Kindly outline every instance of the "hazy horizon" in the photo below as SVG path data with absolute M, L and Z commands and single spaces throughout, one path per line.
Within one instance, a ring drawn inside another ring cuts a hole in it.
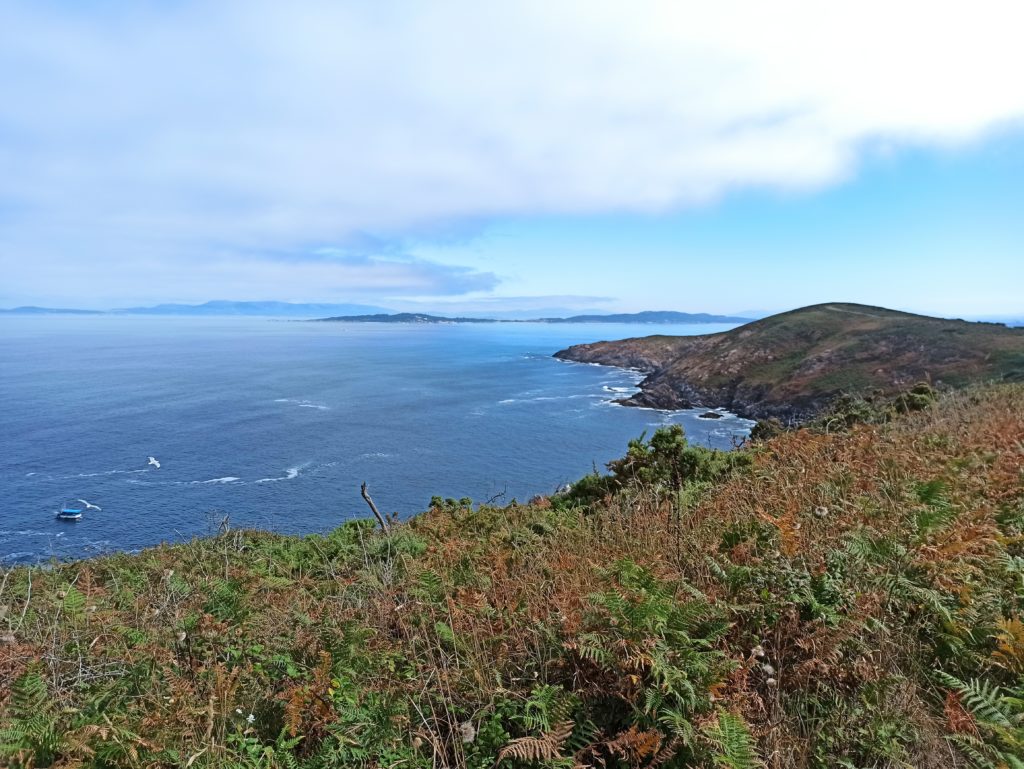
M 212 305 L 244 306 L 271 305 L 287 305 L 289 311 L 277 316 L 269 312 L 233 313 L 193 313 L 197 317 L 283 317 L 323 317 L 313 312 L 304 314 L 295 311 L 300 308 L 313 308 L 339 312 L 343 316 L 356 316 L 414 314 L 453 318 L 459 316 L 482 319 L 523 321 L 566 318 L 578 316 L 608 316 L 671 312 L 695 315 L 704 314 L 719 317 L 753 320 L 798 309 L 806 306 L 705 313 L 676 308 L 648 307 L 631 311 L 615 312 L 594 308 L 544 307 L 536 309 L 513 309 L 493 310 L 481 305 L 476 309 L 450 310 L 442 306 L 387 307 L 358 305 L 354 303 L 324 303 L 284 302 L 277 300 L 232 301 L 228 300 L 209 300 L 196 303 L 163 303 L 130 307 L 49 307 L 37 305 L 23 305 L 15 307 L 0 307 L 0 313 L 10 313 L 25 310 L 49 311 L 53 313 L 84 314 L 136 317 L 145 316 L 164 317 L 193 315 L 182 310 L 198 309 Z M 894 310 L 938 317 L 973 321 L 1006 322 L 1016 325 L 1024 323 L 1024 313 L 995 314 L 989 313 L 960 315 L 916 311 L 901 307 L 888 307 Z M 847 303 L 842 300 L 836 300 L 828 303 Z M 166 313 L 155 312 L 165 308 Z

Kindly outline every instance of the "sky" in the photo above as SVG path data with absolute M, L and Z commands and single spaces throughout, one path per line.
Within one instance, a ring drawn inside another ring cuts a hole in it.
M 824 0 L 553 2 L 482 3 L 477 0 L 341 2 L 0 0 L 0 304 L 104 308 L 217 299 L 365 303 L 403 310 L 454 312 L 671 310 L 729 313 L 774 311 L 824 301 L 854 301 L 949 316 L 1024 316 L 1024 45 L 1024 6 L 1018 0 L 846 2 Z

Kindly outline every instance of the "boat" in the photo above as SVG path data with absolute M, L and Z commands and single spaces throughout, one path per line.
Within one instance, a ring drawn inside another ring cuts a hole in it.
M 76 508 L 65 502 L 57 513 L 57 518 L 61 520 L 76 521 L 82 519 L 83 509 L 81 508 Z

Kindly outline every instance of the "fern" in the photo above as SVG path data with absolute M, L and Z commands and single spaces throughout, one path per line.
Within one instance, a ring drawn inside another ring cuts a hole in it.
M 1017 769 L 1024 766 L 1019 757 L 1024 755 L 1024 692 L 1007 693 L 990 681 L 974 679 L 964 681 L 941 671 L 936 674 L 944 684 L 959 694 L 962 704 L 974 717 L 981 730 L 983 741 L 961 733 L 948 738 L 981 766 L 1008 766 Z
M 579 636 L 577 642 L 566 642 L 565 648 L 576 653 L 581 658 L 599 667 L 607 669 L 613 659 L 609 650 L 604 645 L 607 639 L 597 633 L 586 633 Z
M 946 737 L 979 769 L 998 769 L 998 763 L 1000 759 L 998 752 L 979 738 L 969 734 L 956 734 Z
M 576 698 L 568 695 L 559 687 L 547 685 L 542 685 L 535 688 L 525 703 L 522 721 L 527 730 L 532 731 L 548 732 L 552 730 L 555 724 L 571 719 L 572 712 L 578 703 Z
M 692 743 L 696 734 L 694 727 L 687 715 L 676 709 L 666 707 L 661 709 L 658 718 L 658 722 L 675 738 L 684 745 L 688 745 Z
M 497 762 L 499 763 L 507 758 L 527 762 L 550 761 L 562 758 L 561 750 L 572 734 L 575 722 L 569 721 L 563 721 L 555 726 L 552 730 L 541 737 L 523 737 L 512 740 L 498 753 Z
M 63 596 L 61 605 L 64 613 L 72 617 L 76 617 L 82 614 L 85 608 L 85 598 L 80 591 L 76 589 L 73 585 L 66 585 L 61 592 Z
M 29 669 L 14 682 L 11 688 L 10 710 L 12 717 L 10 723 L 0 731 L 0 756 L 23 759 L 27 758 L 25 765 L 49 766 L 60 753 L 66 743 L 56 725 L 56 719 L 52 713 L 46 684 L 36 666 Z
M 951 504 L 947 496 L 947 486 L 942 480 L 937 479 L 918 485 L 916 489 L 918 500 L 925 506 L 916 514 L 916 521 L 918 536 L 923 538 L 948 526 L 957 517 L 957 511 Z
M 453 647 L 457 647 L 457 637 L 451 626 L 444 622 L 438 621 L 434 623 L 435 634 L 438 638 L 447 645 Z
M 726 711 L 719 711 L 717 722 L 704 732 L 712 742 L 718 752 L 714 757 L 718 764 L 729 769 L 754 769 L 763 765 L 758 756 L 752 738 L 742 717 Z
M 23 720 L 31 718 L 46 710 L 48 703 L 48 693 L 46 684 L 39 672 L 38 667 L 32 667 L 15 681 L 11 691 L 11 708 L 15 719 Z
M 424 570 L 417 576 L 417 583 L 413 592 L 419 597 L 432 602 L 440 600 L 445 594 L 444 584 L 442 578 L 435 572 L 431 570 Z
M 982 724 L 993 725 L 1003 727 L 1011 727 L 1011 715 L 1005 711 L 1000 692 L 999 687 L 990 682 L 976 679 L 966 682 L 960 680 L 951 675 L 940 672 L 939 677 L 951 688 L 960 694 L 963 703 Z

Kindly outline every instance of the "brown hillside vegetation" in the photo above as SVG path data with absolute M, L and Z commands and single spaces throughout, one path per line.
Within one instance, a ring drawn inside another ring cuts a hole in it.
M 562 359 L 637 368 L 649 374 L 641 386 L 643 391 L 625 403 L 659 408 L 724 407 L 751 418 L 778 417 L 789 423 L 804 421 L 824 411 L 839 394 L 857 394 L 878 391 L 889 395 L 920 381 L 956 387 L 984 381 L 1024 381 L 1024 329 L 1008 328 L 1002 325 L 941 319 L 850 303 L 830 303 L 807 307 L 755 321 L 723 333 L 691 337 L 655 336 L 575 346 L 555 354 Z
M 566 496 L 499 508 L 437 499 L 429 511 L 383 536 L 365 521 L 348 524 L 327 535 L 300 538 L 245 531 L 90 561 L 7 571 L 0 580 L 0 752 L 12 766 L 171 767 L 695 766 L 700 767 L 1020 767 L 1024 735 L 1024 386 L 1007 385 L 945 394 L 934 406 L 881 425 L 859 424 L 839 434 L 800 430 L 728 455 L 687 446 L 678 431 L 662 430 L 610 466 L 610 475 L 583 478 Z

